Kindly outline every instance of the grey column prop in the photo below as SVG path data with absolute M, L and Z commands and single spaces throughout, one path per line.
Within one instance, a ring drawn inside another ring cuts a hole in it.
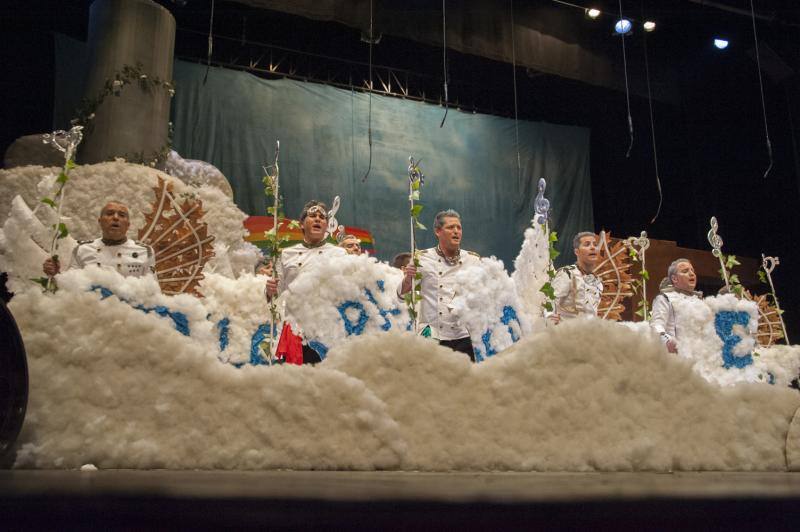
M 95 98 L 102 92 L 106 79 L 112 79 L 126 65 L 133 66 L 141 62 L 145 74 L 172 82 L 176 21 L 167 9 L 149 0 L 95 0 L 90 9 L 89 34 L 89 74 L 84 94 L 85 98 Z M 79 161 L 87 165 L 123 156 L 132 161 L 140 156 L 151 160 L 167 143 L 171 96 L 162 87 L 144 90 L 134 82 L 122 88 L 119 96 L 108 96 L 95 112 L 93 128 L 81 146 Z

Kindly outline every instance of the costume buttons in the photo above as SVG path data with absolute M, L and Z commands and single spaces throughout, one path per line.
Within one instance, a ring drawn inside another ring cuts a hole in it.
M 320 254 L 324 253 L 320 250 L 320 251 L 317 252 Z
M 444 273 L 440 271 L 439 270 L 438 274 L 441 275 Z
M 443 288 L 443 284 L 442 286 L 440 283 L 439 288 Z
M 120 257 L 123 255 L 121 253 L 117 253 L 117 256 Z
M 439 315 L 442 315 L 443 314 L 440 310 L 439 313 Z
M 303 263 L 298 263 L 298 267 L 299 265 L 301 268 L 302 264 Z

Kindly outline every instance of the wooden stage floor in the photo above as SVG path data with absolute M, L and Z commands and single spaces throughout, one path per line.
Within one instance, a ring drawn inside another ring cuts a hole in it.
M 164 471 L 104 470 L 91 472 L 69 471 L 0 470 L 0 526 L 3 530 L 40 528 L 77 529 L 255 528 L 268 530 L 333 529 L 447 530 L 452 529 L 516 530 L 533 528 L 610 530 L 631 529 L 655 529 L 800 530 L 800 473 L 724 473 L 716 472 L 676 473 L 459 473 L 306 471 L 237 472 L 229 471 Z

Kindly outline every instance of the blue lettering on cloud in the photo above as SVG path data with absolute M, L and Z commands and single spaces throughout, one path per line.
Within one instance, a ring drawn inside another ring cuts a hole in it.
M 492 328 L 483 333 L 481 337 L 483 348 L 478 347 L 474 348 L 475 359 L 478 363 L 486 358 L 497 354 L 497 351 L 491 346 Z M 514 308 L 510 306 L 505 306 L 500 321 L 502 324 L 507 326 L 511 337 L 512 343 L 516 343 L 520 338 L 511 325 L 512 321 L 517 323 L 521 330 L 521 326 L 516 312 Z
M 140 304 L 133 307 L 146 313 L 153 312 L 162 317 L 166 317 L 171 319 L 176 330 L 186 336 L 190 336 L 190 329 L 187 316 L 181 312 L 169 310 L 167 307 L 160 305 L 153 307 L 146 307 Z M 90 290 L 92 291 L 99 292 L 101 296 L 101 300 L 109 297 L 114 294 L 111 290 L 100 285 L 93 285 Z M 129 304 L 131 303 L 123 298 L 117 298 L 121 301 Z
M 749 324 L 750 318 L 749 313 L 742 311 L 720 311 L 715 316 L 714 322 L 717 335 L 723 340 L 722 356 L 724 369 L 729 369 L 732 367 L 743 368 L 753 363 L 752 353 L 749 353 L 744 356 L 736 356 L 733 351 L 736 345 L 740 343 L 742 338 L 732 332 L 735 325 L 741 325 L 745 327 Z

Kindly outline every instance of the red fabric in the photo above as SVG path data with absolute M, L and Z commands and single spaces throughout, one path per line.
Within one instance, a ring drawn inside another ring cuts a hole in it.
M 289 324 L 285 322 L 280 337 L 277 348 L 276 357 L 284 359 L 286 363 L 301 365 L 303 364 L 303 357 L 302 340 L 300 336 L 294 334 Z

